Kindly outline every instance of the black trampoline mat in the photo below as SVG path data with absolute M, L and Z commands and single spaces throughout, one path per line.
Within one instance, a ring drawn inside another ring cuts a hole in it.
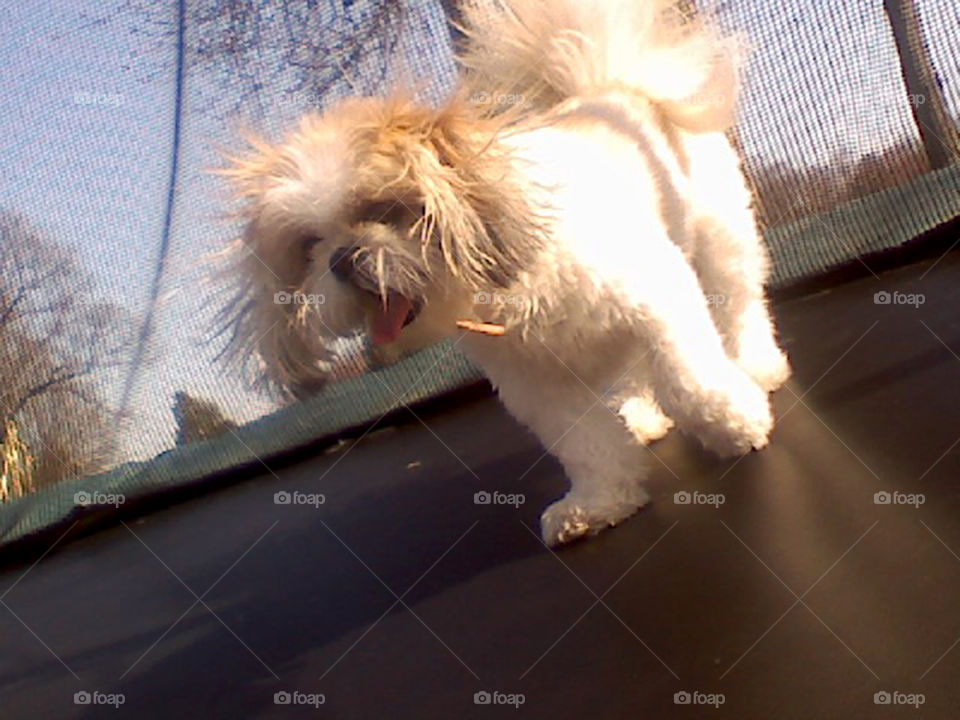
M 736 461 L 714 459 L 676 432 L 651 447 L 651 505 L 619 528 L 553 553 L 539 542 L 538 513 L 566 489 L 559 465 L 489 397 L 453 406 L 412 410 L 405 423 L 329 453 L 265 470 L 260 477 L 71 542 L 67 537 L 36 563 L 9 567 L 0 578 L 0 702 L 4 718 L 181 717 L 483 718 L 488 717 L 804 718 L 955 717 L 960 703 L 960 483 L 960 409 L 960 255 L 952 254 L 778 304 L 776 315 L 796 373 L 774 399 L 779 422 L 769 448 Z M 473 494 L 483 491 L 524 495 L 521 507 L 476 505 Z M 925 295 L 922 306 L 875 303 L 879 291 Z M 724 496 L 721 506 L 675 503 L 677 492 Z M 74 694 L 84 690 L 98 703 L 122 692 L 122 707 L 74 704 Z M 319 505 L 274 504 L 277 492 L 301 493 Z M 275 704 L 276 692 L 293 692 L 292 703 L 325 701 L 319 706 Z M 875 705 L 875 692 L 895 703 L 924 701 L 922 707 Z M 477 692 L 497 693 L 491 705 L 475 704 Z M 891 493 L 892 504 L 876 504 L 877 492 Z

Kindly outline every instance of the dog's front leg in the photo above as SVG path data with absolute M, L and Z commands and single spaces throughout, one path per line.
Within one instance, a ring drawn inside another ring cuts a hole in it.
M 592 390 L 548 353 L 536 363 L 512 354 L 506 346 L 508 340 L 485 338 L 478 342 L 502 352 L 471 354 L 497 388 L 502 402 L 511 414 L 535 433 L 545 449 L 560 461 L 571 483 L 571 488 L 565 497 L 548 507 L 540 518 L 543 541 L 553 546 L 596 533 L 627 518 L 649 499 L 641 485 L 646 471 L 646 452 L 630 433 L 602 389 Z
M 558 545 L 581 537 L 595 534 L 624 520 L 649 501 L 649 497 L 641 484 L 647 473 L 646 451 L 626 429 L 618 415 L 601 401 L 590 407 L 550 449 L 563 465 L 572 486 L 565 496 L 548 507 L 541 515 L 541 535 L 548 545 Z

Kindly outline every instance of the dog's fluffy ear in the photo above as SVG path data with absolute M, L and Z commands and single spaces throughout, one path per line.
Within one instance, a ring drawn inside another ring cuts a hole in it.
M 242 153 L 221 153 L 228 166 L 215 172 L 228 179 L 238 199 L 244 202 L 248 214 L 259 216 L 261 221 L 280 225 L 297 217 L 324 218 L 337 217 L 349 201 L 355 170 L 355 161 L 350 140 L 349 114 L 344 113 L 331 119 L 316 113 L 309 113 L 301 118 L 298 126 L 286 135 L 282 142 L 271 144 L 248 132 L 244 136 L 248 149 Z
M 515 280 L 518 272 L 529 266 L 538 250 L 541 236 L 540 222 L 528 199 L 529 189 L 518 187 L 510 153 L 493 141 L 501 124 L 478 115 L 465 100 L 458 99 L 439 111 L 422 111 L 408 106 L 409 116 L 400 111 L 385 126 L 383 140 L 391 144 L 402 160 L 405 174 L 420 194 L 424 208 L 421 230 L 425 252 L 436 243 L 450 272 L 470 289 L 477 291 L 506 288 Z
M 276 293 L 288 290 L 256 254 L 251 239 L 242 237 L 211 259 L 216 264 L 212 276 L 217 291 L 207 299 L 215 308 L 215 334 L 210 340 L 223 343 L 216 357 L 239 370 L 251 385 L 268 389 L 284 399 L 301 398 L 314 392 L 325 384 L 328 373 L 323 362 L 333 360 L 320 339 L 321 326 L 305 333 L 304 324 L 312 321 L 308 315 L 296 312 L 299 306 L 278 302 Z M 308 347 L 306 336 L 315 338 L 313 345 Z M 249 236 L 253 227 L 248 224 L 244 234 Z

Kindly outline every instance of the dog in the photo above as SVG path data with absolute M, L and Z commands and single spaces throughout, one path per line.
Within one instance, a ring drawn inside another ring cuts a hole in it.
M 551 547 L 597 533 L 624 520 L 649 500 L 644 485 L 650 444 L 675 426 L 720 456 L 739 456 L 767 445 L 773 422 L 768 394 L 789 379 L 790 365 L 778 342 L 764 292 L 771 266 L 751 208 L 752 200 L 736 153 L 725 135 L 734 120 L 742 42 L 717 30 L 708 17 L 686 17 L 667 0 L 503 0 L 494 4 L 467 3 L 463 11 L 462 75 L 458 90 L 440 108 L 419 104 L 401 90 L 383 98 L 352 98 L 304 118 L 276 145 L 256 140 L 224 170 L 242 200 L 245 228 L 229 273 L 240 285 L 233 318 L 233 352 L 255 361 L 265 380 L 293 397 L 313 392 L 330 378 L 335 339 L 365 331 L 374 347 L 390 359 L 449 337 L 490 380 L 507 410 L 562 464 L 572 487 L 541 514 L 542 540 Z M 499 336 L 457 330 L 458 320 L 485 321 L 503 328 Z M 278 292 L 324 299 L 322 303 L 277 302 Z

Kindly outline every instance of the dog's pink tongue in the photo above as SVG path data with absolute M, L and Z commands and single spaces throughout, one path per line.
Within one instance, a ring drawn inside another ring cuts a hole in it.
M 369 330 L 372 343 L 378 345 L 392 343 L 399 338 L 406 319 L 412 309 L 412 302 L 398 293 L 389 293 L 385 307 L 382 304 L 373 319 Z

